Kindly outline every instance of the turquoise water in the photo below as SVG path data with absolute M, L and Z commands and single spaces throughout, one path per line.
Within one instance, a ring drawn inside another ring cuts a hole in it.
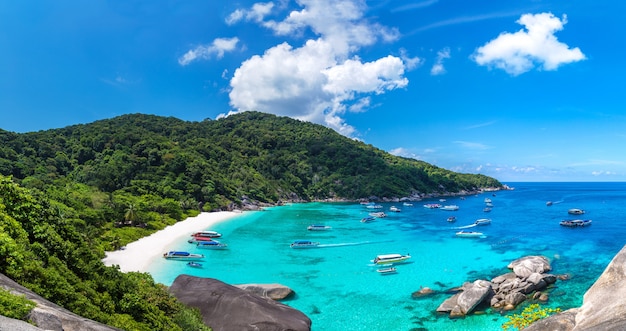
M 181 273 L 218 279 L 230 284 L 253 283 L 280 283 L 297 291 L 295 298 L 282 302 L 301 311 L 311 318 L 315 330 L 500 330 L 506 318 L 490 308 L 462 319 L 452 319 L 436 312 L 437 307 L 451 295 L 443 293 L 423 298 L 412 298 L 411 294 L 424 286 L 441 292 L 477 279 L 490 279 L 507 271 L 506 264 L 525 255 L 544 255 L 551 259 L 554 274 L 570 274 L 570 280 L 557 282 L 550 292 L 549 306 L 565 309 L 581 305 L 584 292 L 590 287 L 613 257 L 623 247 L 626 231 L 621 216 L 626 214 L 626 183 L 509 183 L 515 190 L 452 198 L 440 203 L 437 199 L 414 202 L 411 208 L 398 203 L 381 203 L 388 217 L 367 224 L 359 221 L 371 211 L 359 204 L 343 203 L 308 203 L 269 208 L 264 211 L 249 213 L 211 228 L 224 234 L 221 241 L 229 245 L 229 250 L 215 251 L 198 249 L 182 240 L 175 248 L 208 255 L 203 269 L 193 269 L 178 261 L 155 260 L 148 269 L 156 281 L 169 285 Z M 380 275 L 370 263 L 376 255 L 389 253 L 411 254 L 411 263 L 398 265 L 396 274 Z M 452 227 L 470 224 L 480 218 L 491 218 L 492 224 L 471 229 L 485 233 L 484 238 L 456 238 Z M 571 208 L 585 209 L 586 214 L 575 218 L 593 219 L 591 227 L 573 229 L 560 226 L 559 221 L 572 218 L 566 211 Z M 309 249 L 291 249 L 288 244 L 299 239 L 317 241 L 329 247 Z M 426 203 L 456 204 L 461 208 L 457 212 L 423 208 Z M 325 224 L 333 227 L 330 231 L 306 231 L 309 224 Z M 490 198 L 494 206 L 490 213 L 483 212 L 485 198 Z M 403 209 L 398 213 L 388 212 L 392 204 Z M 458 218 L 453 224 L 446 221 L 451 214 Z M 546 201 L 556 202 L 551 206 L 546 206 Z

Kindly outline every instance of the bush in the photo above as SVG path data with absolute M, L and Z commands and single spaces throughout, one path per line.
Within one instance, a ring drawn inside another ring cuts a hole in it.
M 506 331 L 513 330 L 522 330 L 527 327 L 531 324 L 536 321 L 547 317 L 555 313 L 560 312 L 560 308 L 543 308 L 538 304 L 531 304 L 525 308 L 520 314 L 514 314 L 506 317 L 509 320 L 502 325 L 502 329 Z
M 16 295 L 4 289 L 0 288 L 0 315 L 2 315 L 11 318 L 24 320 L 30 311 L 35 307 L 35 303 L 27 299 L 22 295 Z

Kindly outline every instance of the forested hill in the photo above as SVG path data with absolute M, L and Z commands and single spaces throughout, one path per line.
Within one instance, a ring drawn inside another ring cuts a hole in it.
M 453 192 L 484 187 L 501 187 L 500 182 L 487 176 L 455 173 L 420 161 L 393 156 L 370 145 L 344 137 L 329 128 L 288 118 L 255 112 L 245 112 L 218 120 L 207 120 L 200 122 L 187 122 L 175 118 L 136 114 L 58 129 L 20 134 L 0 131 L 0 174 L 10 175 L 23 186 L 41 188 L 62 179 L 94 187 L 103 192 L 124 191 L 134 195 L 150 194 L 179 201 L 187 205 L 208 204 L 204 209 L 215 209 L 230 203 L 238 203 L 244 195 L 258 201 L 271 203 L 287 199 L 309 200 L 330 198 L 403 197 L 416 193 Z

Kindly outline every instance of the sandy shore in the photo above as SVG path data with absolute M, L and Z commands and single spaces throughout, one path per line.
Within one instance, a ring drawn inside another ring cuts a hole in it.
M 111 252 L 106 252 L 106 256 L 103 260 L 106 266 L 119 265 L 121 271 L 126 272 L 134 271 L 145 272 L 151 261 L 156 258 L 161 257 L 163 253 L 167 251 L 169 246 L 173 243 L 187 237 L 192 233 L 197 231 L 206 230 L 219 223 L 228 220 L 243 214 L 234 212 L 206 212 L 194 217 L 190 217 L 183 221 L 177 223 L 146 237 L 140 239 L 127 245 L 125 249 Z

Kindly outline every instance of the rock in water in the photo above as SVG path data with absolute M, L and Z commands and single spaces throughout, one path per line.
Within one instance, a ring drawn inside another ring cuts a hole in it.
M 311 329 L 311 320 L 302 312 L 268 298 L 262 297 L 251 292 L 227 284 L 213 278 L 203 278 L 186 275 L 180 275 L 174 281 L 168 291 L 181 301 L 189 306 L 198 308 L 203 318 L 203 322 L 215 331 L 245 330 L 264 331 L 292 330 L 297 331 L 307 331 Z

